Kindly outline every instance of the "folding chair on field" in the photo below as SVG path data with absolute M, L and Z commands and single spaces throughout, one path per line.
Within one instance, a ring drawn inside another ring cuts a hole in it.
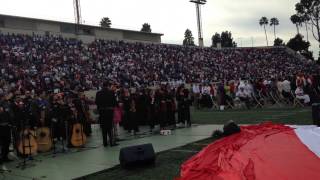
M 212 108 L 215 109 L 219 110 L 219 105 L 217 100 L 215 96 L 211 96 L 210 94 L 210 98 L 212 102 L 213 106 Z
M 252 96 L 253 100 L 255 103 L 255 107 L 253 108 L 263 108 L 264 100 L 264 99 L 259 96 L 256 96 L 254 93 Z
M 273 100 L 275 103 L 276 104 L 279 106 L 281 106 L 281 104 L 279 100 L 278 98 L 277 100 L 276 94 L 272 91 L 271 91 L 268 93 L 272 101 Z
M 291 95 L 293 98 L 293 106 L 296 107 L 304 107 L 304 105 L 301 101 L 301 100 L 297 98 L 293 92 L 291 90 Z

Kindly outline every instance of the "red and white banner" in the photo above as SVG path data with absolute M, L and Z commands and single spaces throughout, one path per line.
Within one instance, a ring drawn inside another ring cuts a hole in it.
M 176 180 L 316 180 L 320 179 L 320 128 L 313 126 L 288 126 L 269 123 L 241 127 L 241 132 L 219 140 L 206 147 L 199 153 L 184 163 L 181 169 L 181 176 Z

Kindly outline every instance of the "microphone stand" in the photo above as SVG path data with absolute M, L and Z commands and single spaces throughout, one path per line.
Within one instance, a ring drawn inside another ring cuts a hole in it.
M 35 160 L 32 158 L 31 151 L 31 145 L 30 136 L 32 136 L 33 135 L 29 132 L 31 131 L 27 131 L 26 124 L 30 123 L 29 122 L 29 120 L 27 117 L 26 120 L 20 120 L 21 131 L 20 134 L 20 143 L 22 143 L 22 154 L 19 154 L 23 157 L 23 161 L 19 163 L 16 167 L 17 168 L 21 168 L 22 170 L 26 169 L 28 165 L 27 162 L 28 161 Z M 26 153 L 26 147 L 29 147 L 29 153 L 27 156 Z M 28 140 L 28 145 L 25 145 L 25 140 L 26 136 Z M 29 166 L 35 166 L 35 164 L 30 163 Z M 27 133 L 25 132 L 26 130 L 27 132 Z M 23 113 L 25 113 L 24 111 Z
M 69 129 L 68 121 L 64 120 L 64 122 L 61 121 L 63 120 L 62 119 L 58 119 L 54 118 L 56 120 L 52 120 L 51 122 L 51 126 L 52 138 L 51 136 L 53 143 L 53 153 L 52 157 L 55 158 L 58 153 L 68 153 L 69 151 L 69 149 L 65 147 L 68 143 L 69 136 L 68 127 Z M 60 128 L 63 122 L 64 123 L 64 124 L 65 138 L 61 137 L 56 137 L 57 139 L 58 142 L 60 138 L 62 138 L 61 141 L 62 148 L 60 152 L 57 152 L 56 143 L 55 138 L 55 130 L 53 129 L 57 128 L 54 126 L 54 123 L 56 123 L 59 129 Z
M 41 162 L 41 160 L 37 160 L 33 158 L 31 151 L 31 136 L 33 136 L 35 135 L 31 133 L 29 128 L 27 128 L 27 125 L 31 126 L 30 125 L 30 121 L 32 116 L 32 112 L 29 106 L 24 106 L 23 109 L 19 109 L 21 110 L 20 112 L 25 116 L 21 116 L 26 119 L 24 120 L 20 119 L 20 123 L 22 131 L 20 135 L 21 137 L 20 143 L 22 143 L 22 153 L 23 161 L 19 163 L 16 167 L 17 168 L 21 168 L 22 170 L 26 169 L 28 165 L 26 161 Z M 26 154 L 26 148 L 27 147 L 29 148 L 29 152 L 30 153 Z M 27 138 L 28 144 L 27 146 L 25 144 L 25 138 Z M 29 166 L 35 166 L 35 164 L 30 163 Z
M 55 138 L 54 127 L 54 123 L 57 123 L 55 119 L 56 118 L 52 118 L 50 122 L 50 126 L 51 140 L 53 144 L 51 145 L 53 145 L 52 150 L 53 148 L 53 157 L 55 157 L 57 153 L 56 150 L 56 143 Z
M 63 145 L 62 149 L 63 147 L 62 152 L 64 153 L 68 152 L 69 149 L 67 148 L 65 148 L 65 143 L 67 147 L 68 143 L 69 143 L 69 128 L 68 121 L 65 120 L 64 122 L 65 124 L 65 141 L 62 137 L 62 147 Z

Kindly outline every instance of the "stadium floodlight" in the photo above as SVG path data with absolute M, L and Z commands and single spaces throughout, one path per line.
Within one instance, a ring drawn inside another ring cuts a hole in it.
M 206 0 L 191 0 L 189 1 L 194 3 L 203 5 L 206 4 Z
M 79 29 L 79 25 L 82 24 L 81 11 L 81 9 L 80 0 L 73 0 L 74 9 L 75 23 L 76 23 L 75 28 L 75 33 L 78 34 Z
M 196 7 L 197 18 L 198 34 L 199 46 L 202 47 L 204 46 L 203 39 L 202 25 L 201 12 L 201 5 L 207 4 L 205 3 L 208 1 L 204 0 L 190 0 L 190 2 L 195 3 Z

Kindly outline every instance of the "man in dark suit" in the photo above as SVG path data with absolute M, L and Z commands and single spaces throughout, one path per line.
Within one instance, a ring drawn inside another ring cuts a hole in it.
M 113 90 L 113 84 L 108 82 L 104 82 L 102 90 L 97 92 L 95 101 L 96 103 L 99 114 L 100 125 L 102 130 L 103 143 L 104 147 L 108 145 L 108 136 L 109 138 L 110 146 L 113 146 L 118 145 L 114 142 L 113 131 L 113 117 L 114 109 L 116 105 L 116 99 L 115 94 Z

